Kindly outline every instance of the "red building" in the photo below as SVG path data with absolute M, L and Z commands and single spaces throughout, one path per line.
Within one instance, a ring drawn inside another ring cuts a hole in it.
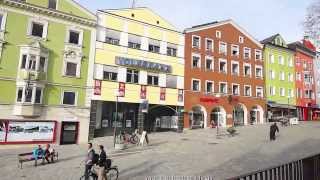
M 310 41 L 304 40 L 301 42 L 299 41 L 289 44 L 289 48 L 295 51 L 295 56 L 296 66 L 295 64 L 296 72 L 296 95 L 297 101 L 298 118 L 303 121 L 312 120 L 313 114 L 316 108 L 315 90 L 314 73 L 314 59 L 316 55 L 315 49 Z
M 211 123 L 214 127 L 218 124 L 223 127 L 235 125 L 244 125 L 252 123 L 264 123 L 265 107 L 266 101 L 264 97 L 264 65 L 262 51 L 262 45 L 231 19 L 226 21 L 216 22 L 195 26 L 185 30 L 185 110 L 188 114 L 184 118 L 184 128 L 210 127 Z

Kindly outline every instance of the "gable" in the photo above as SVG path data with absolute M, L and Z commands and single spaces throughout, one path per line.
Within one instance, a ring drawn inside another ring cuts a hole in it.
M 166 20 L 148 8 L 136 8 L 132 9 L 126 9 L 108 10 L 104 11 L 115 15 L 120 16 L 125 18 L 134 20 L 149 24 L 153 25 L 154 26 L 158 26 L 163 28 L 172 30 L 176 31 L 176 27 L 175 27 Z
M 272 44 L 283 47 L 287 48 L 288 47 L 284 39 L 279 35 L 277 36 L 273 39 Z

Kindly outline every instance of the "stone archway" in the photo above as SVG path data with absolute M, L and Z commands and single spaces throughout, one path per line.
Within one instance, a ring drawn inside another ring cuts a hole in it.
M 244 104 L 238 103 L 240 104 L 235 105 L 233 109 L 233 120 L 234 126 L 240 126 L 247 125 L 248 123 L 247 113 L 248 113 L 246 106 Z
M 220 106 L 213 108 L 213 109 L 210 114 L 210 121 L 214 121 L 215 125 L 218 125 L 219 123 L 219 127 L 225 127 L 227 126 L 226 121 L 226 113 L 225 109 L 221 106 Z
M 254 105 L 256 106 L 253 106 L 250 112 L 250 123 L 253 124 L 263 124 L 264 122 L 264 112 L 263 108 L 259 105 Z
M 199 105 L 197 105 L 192 107 L 192 114 L 190 116 L 190 128 L 206 128 L 207 126 L 207 114 L 206 110 L 203 106 Z

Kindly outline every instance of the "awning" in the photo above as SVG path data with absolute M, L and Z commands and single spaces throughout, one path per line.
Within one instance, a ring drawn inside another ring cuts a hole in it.
M 296 109 L 296 106 L 284 104 L 271 103 L 267 103 L 268 106 L 272 108 L 276 108 L 291 109 Z

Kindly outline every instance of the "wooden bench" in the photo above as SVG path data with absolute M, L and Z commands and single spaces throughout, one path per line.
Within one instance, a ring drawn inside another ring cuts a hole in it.
M 33 156 L 33 153 L 31 152 L 27 153 L 18 154 L 18 163 L 19 161 L 18 168 L 19 166 L 22 170 L 22 164 L 25 162 L 34 161 L 34 166 L 37 166 L 37 161 L 40 160 L 41 160 L 43 165 L 45 162 L 45 157 L 41 157 L 37 159 L 36 160 Z M 58 161 L 58 152 L 54 152 L 54 160 L 57 161 Z

